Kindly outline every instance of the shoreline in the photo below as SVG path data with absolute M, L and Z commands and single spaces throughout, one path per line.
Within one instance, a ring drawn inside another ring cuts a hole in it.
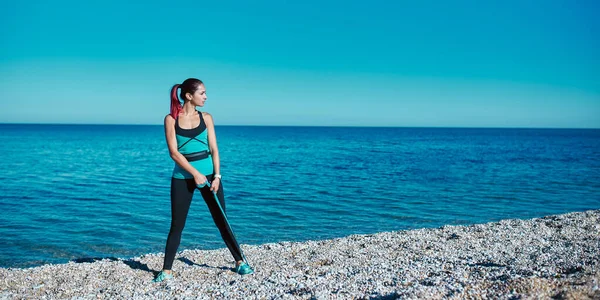
M 178 253 L 173 268 L 176 278 L 162 283 L 151 283 L 154 274 L 161 268 L 163 253 L 148 254 L 127 259 L 107 258 L 90 262 L 71 262 L 63 264 L 50 264 L 27 268 L 0 268 L 0 299 L 27 298 L 51 299 L 58 298 L 100 299 L 117 297 L 130 299 L 207 298 L 344 299 L 350 298 L 413 299 L 464 299 L 535 297 L 573 299 L 600 298 L 600 210 L 588 210 L 525 220 L 511 219 L 472 225 L 447 225 L 440 227 L 356 235 L 320 241 L 284 242 L 241 246 L 257 273 L 247 276 L 236 275 L 232 270 L 233 260 L 226 248 L 214 250 L 185 250 Z

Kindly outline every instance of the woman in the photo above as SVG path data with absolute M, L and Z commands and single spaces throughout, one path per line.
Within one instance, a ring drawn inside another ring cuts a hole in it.
M 165 117 L 164 122 L 166 139 L 171 158 L 175 161 L 171 182 L 171 211 L 172 217 L 170 230 L 166 245 L 163 269 L 155 278 L 153 282 L 159 282 L 173 277 L 171 269 L 181 238 L 181 234 L 184 227 L 194 191 L 198 188 L 208 207 L 225 243 L 236 261 L 235 271 L 242 275 L 250 274 L 254 271 L 244 260 L 242 252 L 232 233 L 227 228 L 226 221 L 221 211 L 225 212 L 225 204 L 220 172 L 219 155 L 212 116 L 205 112 L 196 111 L 196 106 L 203 107 L 207 98 L 205 86 L 201 80 L 190 78 L 181 83 L 173 86 L 171 92 L 171 107 L 170 114 Z M 221 208 L 214 198 L 213 192 L 217 195 Z M 180 94 L 178 99 L 177 92 L 180 88 Z M 180 97 L 184 101 L 181 106 Z

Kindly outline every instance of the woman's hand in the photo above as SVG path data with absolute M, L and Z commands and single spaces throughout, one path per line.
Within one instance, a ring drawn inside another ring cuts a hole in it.
M 198 186 L 200 187 L 204 186 L 207 181 L 207 178 L 202 174 L 198 172 L 198 173 L 194 175 L 194 179 L 197 187 Z
M 217 192 L 218 191 L 221 179 L 219 178 L 214 178 L 214 179 L 211 184 L 210 190 L 213 192 Z

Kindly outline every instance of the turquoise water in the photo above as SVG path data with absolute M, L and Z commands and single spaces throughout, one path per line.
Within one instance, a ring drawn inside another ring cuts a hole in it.
M 535 129 L 369 128 L 219 126 L 217 130 L 222 166 L 223 181 L 229 217 L 241 244 L 333 238 L 353 234 L 440 226 L 446 224 L 473 224 L 511 218 L 528 218 L 560 213 L 600 208 L 600 130 Z M 22 125 L 0 124 L 0 184 L 0 235 L 3 245 L 0 249 L 0 267 L 26 267 L 92 257 L 129 257 L 151 252 L 162 252 L 169 228 L 170 217 L 169 186 L 173 163 L 168 154 L 161 126 L 75 125 Z M 193 248 L 210 249 L 225 247 L 200 195 L 194 198 L 179 250 Z

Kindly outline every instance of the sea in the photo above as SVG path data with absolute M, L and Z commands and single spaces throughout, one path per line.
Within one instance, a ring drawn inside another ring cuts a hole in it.
M 577 211 L 600 209 L 600 129 L 401 128 L 349 127 L 216 126 L 228 218 L 241 245 L 292 241 L 320 240 L 359 234 L 482 223 L 512 218 L 524 219 Z M 163 253 L 170 224 L 170 179 L 174 164 L 168 153 L 162 125 L 84 125 L 0 124 L 0 268 L 22 268 L 96 258 L 128 258 L 148 253 Z M 225 246 L 201 196 L 196 194 L 191 206 L 179 249 L 217 249 Z

